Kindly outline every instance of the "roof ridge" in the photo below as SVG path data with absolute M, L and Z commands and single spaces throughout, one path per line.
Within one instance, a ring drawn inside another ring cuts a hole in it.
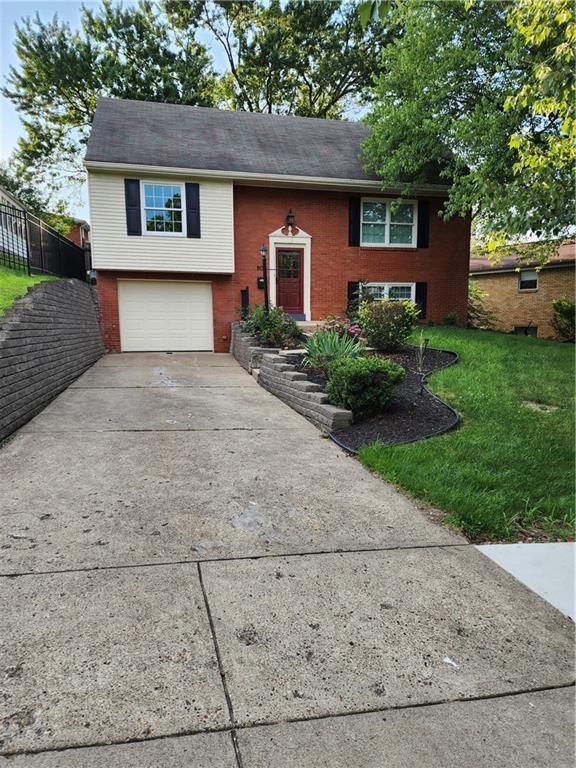
M 126 103 L 143 104 L 155 107 L 170 107 L 222 114 L 233 114 L 239 116 L 249 116 L 254 119 L 273 120 L 290 120 L 307 121 L 341 126 L 346 125 L 364 128 L 368 132 L 370 129 L 366 123 L 360 120 L 326 118 L 289 114 L 283 114 L 244 110 L 231 109 L 216 107 L 209 107 L 198 105 L 185 104 L 174 102 L 152 101 L 141 99 L 123 99 L 105 96 L 100 96 L 97 101 L 97 105 L 101 102 Z

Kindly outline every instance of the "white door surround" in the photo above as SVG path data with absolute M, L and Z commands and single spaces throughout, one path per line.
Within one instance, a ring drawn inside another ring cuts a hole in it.
M 272 232 L 269 236 L 269 296 L 271 305 L 276 307 L 276 248 L 301 248 L 303 252 L 303 282 L 304 310 L 305 320 L 311 321 L 311 236 L 300 229 L 295 231 L 285 227 Z

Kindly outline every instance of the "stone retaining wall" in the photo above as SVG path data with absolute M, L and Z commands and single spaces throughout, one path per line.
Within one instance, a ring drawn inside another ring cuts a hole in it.
M 232 323 L 230 352 L 240 364 L 244 368 L 251 373 L 253 369 L 259 369 L 263 354 L 268 353 L 275 353 L 279 352 L 279 348 L 264 347 L 260 346 L 257 339 L 241 330 L 241 323 Z
M 304 373 L 297 371 L 296 367 L 289 362 L 289 356 L 281 354 L 263 354 L 258 380 L 259 384 L 282 400 L 317 426 L 322 432 L 327 433 L 339 428 L 347 426 L 352 422 L 352 412 L 347 410 L 336 407 L 326 402 L 326 396 L 319 385 L 309 381 Z
M 78 280 L 67 279 L 40 283 L 30 289 L 26 296 L 18 300 L 13 307 L 0 317 L 0 440 L 4 439 L 44 408 L 47 404 L 99 358 L 104 352 L 98 321 L 98 312 L 93 289 Z
M 328 404 L 320 386 L 309 381 L 304 373 L 297 371 L 295 366 L 290 364 L 290 352 L 283 353 L 278 349 L 260 347 L 256 338 L 242 332 L 240 323 L 232 324 L 231 353 L 246 370 L 254 374 L 259 384 L 311 421 L 324 433 L 328 433 L 335 429 L 349 425 L 352 421 L 352 412 Z

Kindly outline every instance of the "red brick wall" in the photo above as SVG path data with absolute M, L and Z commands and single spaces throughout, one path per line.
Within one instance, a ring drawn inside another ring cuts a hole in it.
M 230 344 L 230 323 L 238 318 L 240 299 L 239 291 L 233 289 L 233 280 L 231 275 L 175 273 L 104 271 L 97 274 L 97 287 L 99 300 L 101 328 L 105 347 L 110 352 L 120 352 L 120 333 L 117 284 L 117 279 L 178 280 L 188 280 L 211 281 L 212 287 L 214 328 L 214 344 L 216 352 L 228 352 Z
M 311 254 L 312 272 L 311 301 L 312 320 L 320 320 L 328 314 L 341 314 L 346 308 L 348 281 L 428 282 L 427 319 L 439 323 L 447 313 L 455 312 L 461 325 L 466 318 L 469 253 L 469 220 L 459 218 L 444 222 L 436 216 L 442 201 L 431 199 L 429 247 L 423 250 L 348 247 L 348 193 L 280 189 L 236 186 L 234 191 L 235 275 L 226 275 L 125 272 L 98 272 L 98 285 L 102 327 L 105 345 L 109 351 L 120 351 L 117 285 L 117 278 L 211 280 L 213 289 L 215 351 L 226 352 L 229 346 L 230 323 L 237 319 L 240 305 L 240 289 L 249 286 L 251 304 L 263 303 L 263 291 L 256 288 L 261 260 L 260 251 L 262 243 L 268 245 L 268 234 L 283 226 L 289 208 L 296 214 L 296 225 L 312 236 Z
M 312 236 L 311 253 L 312 274 L 311 299 L 312 320 L 318 320 L 329 314 L 343 313 L 347 303 L 347 282 L 356 280 L 424 282 L 428 283 L 427 319 L 440 323 L 447 313 L 456 312 L 461 324 L 466 320 L 470 229 L 468 220 L 459 218 L 444 222 L 436 216 L 442 201 L 431 200 L 429 248 L 423 249 L 363 248 L 348 246 L 348 221 L 349 193 L 246 187 L 235 187 L 235 242 L 237 277 L 240 286 L 249 285 L 251 300 L 263 301 L 262 291 L 255 291 L 256 269 L 260 262 L 259 251 L 262 243 L 268 244 L 268 234 L 283 226 L 289 208 L 296 214 L 296 225 Z
M 70 230 L 66 236 L 67 238 L 71 240 L 79 246 L 81 247 L 83 246 L 81 233 L 82 225 L 80 224 L 75 224 Z

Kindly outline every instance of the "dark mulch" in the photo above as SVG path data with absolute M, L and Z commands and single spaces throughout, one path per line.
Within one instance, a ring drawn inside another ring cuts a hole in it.
M 418 372 L 418 361 L 416 347 L 404 346 L 396 353 L 384 356 L 405 368 L 406 372 L 406 379 L 395 388 L 395 397 L 389 409 L 381 415 L 353 423 L 351 426 L 337 430 L 332 434 L 340 443 L 351 450 L 356 451 L 363 445 L 377 441 L 389 445 L 399 444 L 425 438 L 453 427 L 457 421 L 457 417 L 450 408 L 427 391 L 424 386 L 424 375 L 453 363 L 457 357 L 454 353 L 432 349 L 426 350 L 422 372 Z M 324 385 L 326 380 L 322 373 L 299 366 L 307 375 L 311 381 Z

